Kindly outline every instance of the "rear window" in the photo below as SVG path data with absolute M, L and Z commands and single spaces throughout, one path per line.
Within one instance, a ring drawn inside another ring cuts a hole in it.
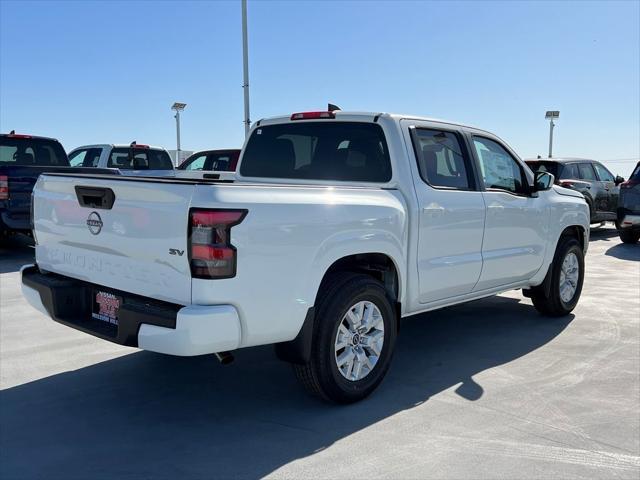
M 117 168 L 125 170 L 169 170 L 173 169 L 173 165 L 168 153 L 162 150 L 157 150 L 141 148 L 113 148 L 110 154 L 107 166 L 111 168 Z
M 372 123 L 342 122 L 306 122 L 264 126 L 254 130 L 247 144 L 241 165 L 241 175 L 249 177 L 376 182 L 385 182 L 391 180 L 391 168 L 386 141 L 381 126 Z
M 60 143 L 54 140 L 33 138 L 15 138 L 4 136 L 0 138 L 0 165 L 5 166 L 68 166 L 69 164 L 66 154 Z

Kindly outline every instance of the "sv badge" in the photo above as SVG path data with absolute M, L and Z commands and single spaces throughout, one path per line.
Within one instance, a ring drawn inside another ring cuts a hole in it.
M 174 249 L 176 248 L 170 248 L 169 250 L 169 254 L 172 255 L 174 255 L 183 256 L 184 252 L 184 250 Z

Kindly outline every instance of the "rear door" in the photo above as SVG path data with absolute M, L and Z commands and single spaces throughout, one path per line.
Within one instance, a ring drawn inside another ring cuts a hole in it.
M 588 182 L 590 186 L 589 193 L 593 202 L 593 207 L 595 211 L 592 216 L 592 221 L 599 221 L 605 218 L 608 210 L 609 198 L 608 192 L 604 187 L 603 183 L 599 181 L 591 162 L 581 162 L 577 164 L 580 177 L 584 182 Z
M 118 177 L 42 175 L 34 191 L 34 218 L 37 243 L 35 260 L 42 269 L 112 288 L 184 305 L 191 303 L 191 278 L 187 248 L 188 216 L 194 185 L 189 183 L 155 181 Z
M 615 178 L 608 169 L 598 162 L 593 162 L 593 166 L 596 172 L 600 185 L 605 191 L 607 196 L 606 211 L 612 214 L 615 214 L 617 208 L 619 195 L 619 188 L 615 183 Z
M 428 303 L 470 293 L 479 279 L 482 267 L 481 249 L 485 217 L 485 204 L 477 183 L 464 135 L 456 129 L 447 129 L 427 123 L 403 120 L 402 124 L 407 143 L 413 147 L 414 157 L 411 165 L 419 209 L 419 235 L 417 251 L 419 286 L 419 303 Z

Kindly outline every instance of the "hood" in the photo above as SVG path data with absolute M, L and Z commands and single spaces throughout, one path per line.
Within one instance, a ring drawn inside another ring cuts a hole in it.
M 579 198 L 584 198 L 583 194 L 575 190 L 559 186 L 559 185 L 554 184 L 552 188 L 555 192 L 561 195 Z

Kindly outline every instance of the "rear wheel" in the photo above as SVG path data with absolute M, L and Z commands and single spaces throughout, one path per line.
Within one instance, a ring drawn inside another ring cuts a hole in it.
M 314 326 L 313 343 L 310 361 L 305 364 L 293 366 L 297 378 L 309 392 L 326 400 L 338 403 L 351 403 L 365 398 L 381 383 L 389 368 L 396 340 L 397 324 L 396 314 L 382 284 L 368 275 L 349 273 L 339 273 L 327 279 L 319 295 Z
M 623 243 L 632 244 L 637 243 L 640 238 L 640 231 L 635 231 L 628 229 L 618 229 L 618 233 L 620 238 Z
M 565 236 L 560 239 L 550 270 L 551 279 L 548 294 L 543 284 L 531 289 L 531 298 L 534 306 L 542 315 L 557 317 L 569 314 L 576 306 L 581 293 L 584 277 L 584 256 L 582 247 L 576 238 Z

